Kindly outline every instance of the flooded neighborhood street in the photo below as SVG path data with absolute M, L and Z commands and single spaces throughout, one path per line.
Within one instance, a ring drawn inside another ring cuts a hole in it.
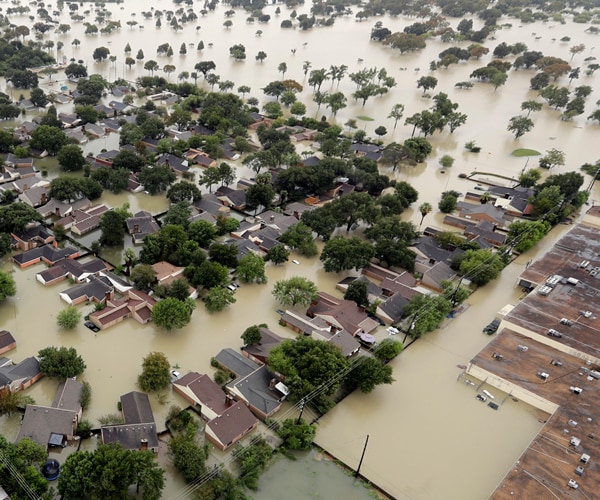
M 534 249 L 520 256 L 502 272 L 501 277 L 472 294 L 463 313 L 420 339 L 392 361 L 394 381 L 367 394 L 355 392 L 318 421 L 315 443 L 351 468 L 357 467 L 367 434 L 370 439 L 360 473 L 394 498 L 413 500 L 486 499 L 542 426 L 546 415 L 532 407 L 496 391 L 497 412 L 475 398 L 475 388 L 464 381 L 463 368 L 491 339 L 481 331 L 504 305 L 517 303 L 522 295 L 516 279 L 530 261 L 547 249 L 570 227 L 560 224 Z M 274 15 L 275 5 L 265 8 L 273 15 L 270 24 L 246 24 L 244 11 L 236 12 L 231 29 L 223 29 L 225 4 L 198 20 L 201 30 L 189 23 L 183 30 L 155 29 L 153 20 L 144 20 L 140 13 L 148 8 L 174 8 L 172 2 L 129 0 L 122 5 L 108 4 L 114 19 L 122 19 L 123 28 L 109 35 L 85 36 L 83 24 L 74 24 L 69 35 L 50 34 L 51 39 L 64 41 L 64 57 L 84 60 L 89 69 L 113 80 L 115 74 L 130 81 L 147 73 L 140 62 L 130 70 L 125 64 L 124 45 L 130 43 L 134 54 L 143 47 L 147 59 L 177 66 L 172 81 L 181 70 L 191 72 L 199 60 L 214 60 L 221 79 L 248 86 L 263 105 L 267 100 L 261 89 L 272 80 L 280 79 L 278 64 L 285 61 L 289 69 L 285 76 L 305 85 L 298 98 L 307 105 L 308 115 L 331 118 L 327 109 L 317 109 L 302 69 L 303 61 L 310 61 L 313 69 L 345 63 L 351 72 L 364 67 L 386 68 L 399 84 L 385 96 L 371 99 L 364 108 L 350 97 L 355 85 L 347 78 L 332 88 L 348 95 L 348 107 L 340 111 L 335 119 L 339 125 L 363 115 L 373 120 L 357 122 L 372 137 L 377 126 L 386 125 L 388 132 L 382 140 L 400 142 L 409 137 L 412 127 L 403 124 L 405 118 L 431 105 L 416 86 L 417 77 L 427 74 L 430 61 L 449 45 L 430 39 L 425 50 L 403 55 L 368 39 L 370 31 L 377 19 L 394 33 L 416 19 L 386 17 L 356 22 L 353 16 L 339 17 L 333 27 L 305 31 L 280 29 L 279 24 L 291 11 L 282 5 L 280 18 Z M 55 317 L 65 306 L 58 293 L 69 286 L 65 282 L 45 288 L 35 277 L 44 267 L 41 263 L 21 270 L 5 257 L 1 270 L 13 272 L 18 294 L 0 303 L 0 327 L 13 333 L 19 346 L 8 355 L 17 362 L 48 346 L 73 346 L 88 364 L 81 378 L 92 385 L 92 404 L 83 416 L 97 428 L 99 417 L 116 412 L 120 395 L 135 389 L 143 358 L 150 352 L 163 352 L 178 371 L 214 374 L 210 359 L 226 346 L 237 350 L 244 344 L 240 336 L 249 325 L 265 323 L 280 336 L 293 339 L 297 334 L 279 324 L 278 304 L 271 292 L 275 281 L 301 275 L 315 282 L 320 290 L 339 296 L 335 284 L 351 273 L 325 273 L 319 260 L 291 254 L 289 263 L 278 266 L 267 264 L 268 284 L 243 284 L 235 293 L 236 303 L 221 312 L 210 314 L 199 300 L 190 325 L 167 333 L 151 323 L 143 326 L 130 319 L 97 334 L 80 325 L 73 331 L 59 330 Z M 525 168 L 537 167 L 537 158 L 515 158 L 510 153 L 517 147 L 530 147 L 542 152 L 557 147 L 566 153 L 566 164 L 552 169 L 552 174 L 578 170 L 583 163 L 596 161 L 599 126 L 585 120 L 592 110 L 569 121 L 560 121 L 559 112 L 546 108 L 534 116 L 535 128 L 517 141 L 506 129 L 510 117 L 520 114 L 520 103 L 538 95 L 528 89 L 532 71 L 510 71 L 508 83 L 495 91 L 490 84 L 476 83 L 471 90 L 458 90 L 453 84 L 467 80 L 473 70 L 489 62 L 491 53 L 484 62 L 473 60 L 436 71 L 440 82 L 434 93 L 445 91 L 468 117 L 467 123 L 452 134 L 446 132 L 428 137 L 435 149 L 427 161 L 414 167 L 380 168 L 387 176 L 411 183 L 419 193 L 419 201 L 401 216 L 418 224 L 421 217 L 416 207 L 424 201 L 436 207 L 442 191 L 451 189 L 464 193 L 473 189 L 475 183 L 458 177 L 460 173 L 490 172 L 516 179 Z M 284 488 L 288 499 L 319 498 L 367 499 L 370 492 L 343 475 L 334 463 L 311 452 L 297 462 L 281 460 L 261 478 L 260 490 L 252 496 L 258 500 L 274 498 Z M 522 26 L 514 19 L 485 46 L 524 41 L 531 49 L 568 59 L 571 43 L 586 43 L 586 51 L 575 56 L 577 65 L 593 53 L 595 40 L 583 31 L 587 25 L 535 23 Z M 115 208 L 128 201 L 131 211 L 147 210 L 155 214 L 168 209 L 167 198 L 143 193 L 114 195 L 105 192 L 99 201 Z M 189 403 L 169 389 L 164 400 L 152 395 L 151 404 L 160 431 L 172 403 L 185 407 Z M 43 379 L 25 392 L 39 404 L 51 404 L 58 383 L 53 380 Z M 83 149 L 86 154 L 119 147 L 114 133 L 107 138 L 89 142 Z M 0 418 L 0 433 L 13 441 L 18 431 L 18 416 Z M 94 63 L 92 49 L 106 44 L 117 58 L 115 62 Z M 588 106 L 600 99 L 597 77 L 583 76 L 570 86 L 593 85 Z M 164 498 L 175 498 L 185 486 L 170 470 Z M 244 43 L 249 58 L 241 63 L 228 56 L 230 45 Z M 389 112 L 395 103 L 405 104 L 404 117 L 395 129 Z M 156 44 L 170 43 L 177 54 L 172 57 L 156 56 Z M 102 256 L 115 264 L 121 264 L 121 249 L 103 249 Z M 450 169 L 441 169 L 438 159 L 446 153 L 457 159 Z M 431 213 L 425 223 L 442 228 L 443 214 Z M 463 145 L 473 139 L 482 150 L 478 154 L 468 152 Z M 237 160 L 238 177 L 255 175 Z M 134 14 L 144 29 L 124 25 Z M 374 333 L 379 342 L 388 336 L 382 325 Z M 269 54 L 262 64 L 254 60 L 259 49 Z M 85 316 L 93 310 L 92 304 L 77 306 Z M 27 16 L 11 17 L 15 24 L 29 23 Z M 594 187 L 589 200 L 600 200 L 600 192 Z M 17 93 L 0 80 L 0 91 Z M 176 52 L 183 43 L 189 47 L 186 56 Z M 41 85 L 47 93 L 55 86 L 41 80 Z M 195 49 L 200 39 L 207 46 L 202 52 Z M 311 8 L 309 3 L 296 9 L 299 14 Z M 566 34 L 572 38 L 570 45 L 559 41 Z M 200 78 L 198 85 L 209 91 L 209 85 Z M 74 37 L 82 41 L 78 47 L 70 45 Z M 61 105 L 58 112 L 71 109 Z

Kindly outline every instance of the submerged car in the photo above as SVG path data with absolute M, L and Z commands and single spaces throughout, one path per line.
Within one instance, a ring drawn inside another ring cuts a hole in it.
M 93 331 L 94 332 L 99 332 L 100 330 L 100 328 L 96 325 L 90 321 L 86 321 L 84 324 L 85 327 Z
M 484 327 L 483 332 L 489 335 L 495 334 L 500 325 L 500 320 L 496 319 L 493 319 L 489 324 Z

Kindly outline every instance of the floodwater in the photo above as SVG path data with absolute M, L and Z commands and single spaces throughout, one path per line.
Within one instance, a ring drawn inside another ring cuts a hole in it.
M 533 251 L 519 258 L 499 279 L 470 297 L 468 310 L 444 328 L 421 339 L 393 362 L 395 382 L 368 395 L 354 394 L 319 421 L 317 443 L 353 468 L 357 465 L 366 435 L 371 436 L 361 472 L 398 499 L 486 498 L 540 427 L 538 411 L 508 398 L 497 413 L 475 399 L 473 389 L 457 379 L 463 366 L 490 340 L 480 330 L 501 307 L 519 299 L 513 284 L 527 261 L 534 257 Z M 370 136 L 379 124 L 388 128 L 384 141 L 404 141 L 412 131 L 400 121 L 395 131 L 388 115 L 394 103 L 404 103 L 406 117 L 431 105 L 416 86 L 417 78 L 428 73 L 429 62 L 449 46 L 432 40 L 424 51 L 403 56 L 369 40 L 369 32 L 376 20 L 395 32 L 416 19 L 379 18 L 357 23 L 352 16 L 336 20 L 335 26 L 306 31 L 279 29 L 279 24 L 290 12 L 281 4 L 282 15 L 274 16 L 275 5 L 265 9 L 272 17 L 270 24 L 246 24 L 247 14 L 237 9 L 231 30 L 223 29 L 225 5 L 174 33 L 163 19 L 163 29 L 155 30 L 153 20 L 144 20 L 140 12 L 151 7 L 174 10 L 175 6 L 156 1 L 129 0 L 122 6 L 107 4 L 115 19 L 120 18 L 124 27 L 111 35 L 83 35 L 83 24 L 72 24 L 72 32 L 66 35 L 48 34 L 47 38 L 65 43 L 64 56 L 84 60 L 91 71 L 132 80 L 147 73 L 140 62 L 130 70 L 124 65 L 123 47 L 130 42 L 133 58 L 140 47 L 148 59 L 177 66 L 171 81 L 182 71 L 192 72 L 198 60 L 214 60 L 221 79 L 252 87 L 251 95 L 267 102 L 259 88 L 281 77 L 276 68 L 283 61 L 289 66 L 285 75 L 306 85 L 298 99 L 309 105 L 309 116 L 317 113 L 302 72 L 303 61 L 311 61 L 313 69 L 345 64 L 351 72 L 364 67 L 385 67 L 399 84 L 387 95 L 369 100 L 364 108 L 349 98 L 348 107 L 337 113 L 338 124 L 365 114 L 374 121 L 357 121 Z M 58 331 L 55 316 L 64 306 L 57 293 L 68 286 L 65 282 L 46 289 L 34 279 L 41 266 L 13 271 L 19 294 L 0 304 L 0 325 L 14 333 L 19 347 L 9 355 L 17 362 L 49 345 L 75 346 L 88 365 L 83 377 L 93 386 L 92 406 L 85 416 L 95 424 L 100 416 L 116 412 L 119 395 L 134 389 L 144 355 L 161 350 L 184 373 L 190 370 L 212 373 L 209 359 L 224 347 L 241 347 L 240 334 L 251 324 L 264 323 L 285 337 L 293 334 L 279 327 L 271 286 L 277 280 L 301 274 L 315 281 L 321 290 L 334 293 L 334 284 L 345 276 L 324 274 L 318 259 L 297 258 L 301 265 L 267 266 L 269 285 L 243 285 L 236 293 L 237 303 L 221 313 L 209 315 L 199 301 L 190 326 L 171 334 L 130 320 L 97 335 L 82 326 L 71 332 Z M 474 185 L 457 177 L 476 170 L 516 177 L 525 166 L 534 167 L 538 161 L 509 156 L 515 147 L 529 147 L 542 151 L 556 147 L 566 152 L 567 164 L 551 173 L 577 169 L 582 163 L 597 161 L 597 152 L 588 146 L 594 144 L 599 127 L 585 121 L 598 97 L 597 76 L 576 79 L 570 88 L 584 84 L 594 86 L 585 114 L 569 122 L 561 122 L 556 111 L 546 109 L 531 115 L 537 126 L 518 141 L 505 130 L 510 117 L 520 113 L 520 102 L 536 97 L 528 88 L 531 71 L 510 72 L 508 83 L 495 92 L 491 86 L 478 83 L 469 91 L 456 90 L 453 85 L 490 60 L 489 55 L 478 61 L 470 61 L 433 73 L 440 81 L 434 92 L 445 91 L 469 117 L 467 123 L 453 134 L 446 132 L 430 137 L 435 150 L 426 163 L 385 172 L 413 184 L 421 194 L 418 203 L 427 201 L 436 207 L 440 192 L 448 188 L 464 192 Z M 526 41 L 530 49 L 570 59 L 569 46 L 582 42 L 589 48 L 574 57 L 573 65 L 584 65 L 583 58 L 593 55 L 594 38 L 583 32 L 587 25 L 556 25 L 536 23 L 520 27 L 514 19 L 512 28 L 499 31 L 495 40 L 484 43 L 492 50 L 500 42 Z M 102 200 L 114 206 L 129 200 L 133 210 L 163 211 L 167 205 L 162 198 L 143 195 L 105 195 Z M 51 403 L 57 383 L 44 379 L 27 392 L 40 404 Z M 162 422 L 170 404 L 186 404 L 170 390 L 165 404 L 152 397 L 156 420 Z M 117 147 L 116 134 L 84 145 L 85 153 Z M 94 63 L 91 56 L 95 47 L 108 46 L 117 62 Z M 243 42 L 248 56 L 244 63 L 229 58 L 228 47 Z M 0 420 L 4 434 L 10 439 L 16 436 L 18 421 L 14 418 Z M 445 153 L 457 158 L 454 166 L 442 173 L 437 160 Z M 169 42 L 176 55 L 156 57 L 155 46 Z M 291 466 L 282 475 L 295 478 L 309 475 L 305 468 Z M 164 497 L 173 498 L 183 485 L 172 477 Z M 468 153 L 462 146 L 471 139 L 483 148 L 480 154 Z M 346 78 L 338 87 L 347 95 L 354 91 L 354 85 Z M 10 16 L 14 24 L 29 24 L 28 16 Z M 268 53 L 263 64 L 253 60 L 259 49 Z M 123 24 L 131 18 L 146 26 L 143 30 Z M 403 217 L 419 221 L 418 211 L 412 208 Z M 285 491 L 290 498 L 305 498 L 302 491 Z M 432 214 L 425 221 L 439 225 L 441 218 Z M 200 55 L 194 47 L 202 39 L 206 47 Z M 543 244 L 551 245 L 554 234 L 566 230 L 560 226 Z M 322 90 L 337 91 L 338 86 L 325 83 Z M 182 43 L 187 45 L 187 56 L 177 54 Z M 75 37 L 82 42 L 77 49 L 70 45 Z M 60 21 L 70 23 L 66 8 Z M 80 308 L 86 314 L 92 309 L 88 304 Z M 566 34 L 572 42 L 558 42 Z M 598 190 L 592 191 L 592 198 L 599 199 Z M 381 340 L 385 335 L 381 327 L 377 335 Z M 308 9 L 308 5 L 297 9 L 299 14 Z M 319 116 L 330 112 L 322 107 Z

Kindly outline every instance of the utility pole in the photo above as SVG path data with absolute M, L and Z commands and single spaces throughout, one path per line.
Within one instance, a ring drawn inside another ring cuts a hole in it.
M 300 413 L 296 422 L 296 425 L 299 425 L 301 421 L 304 409 L 305 404 L 305 400 L 303 399 L 301 399 L 299 403 Z
M 358 477 L 360 470 L 364 457 L 368 443 L 369 437 L 369 435 L 367 435 L 361 456 L 358 466 L 358 467 L 354 475 L 356 476 L 354 477 Z

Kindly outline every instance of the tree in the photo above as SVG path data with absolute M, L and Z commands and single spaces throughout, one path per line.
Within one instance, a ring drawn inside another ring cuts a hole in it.
M 33 207 L 21 202 L 13 202 L 12 204 L 0 207 L 0 232 L 5 233 L 17 233 L 22 231 L 32 222 L 41 222 L 42 220 L 41 216 Z
M 95 61 L 100 62 L 105 61 L 108 57 L 110 53 L 109 49 L 105 47 L 97 47 L 93 52 L 92 56 Z
M 14 280 L 11 274 L 0 271 L 0 301 L 4 301 L 7 297 L 16 295 L 16 285 Z
M 507 126 L 507 130 L 515 134 L 515 140 L 522 136 L 533 128 L 534 124 L 530 118 L 522 116 L 513 116 L 509 121 L 509 125 Z
M 145 264 L 139 264 L 133 268 L 130 274 L 131 281 L 132 281 L 136 289 L 144 291 L 148 291 L 156 280 L 156 275 L 155 277 L 154 271 L 151 265 Z
M 37 107 L 45 107 L 49 102 L 47 97 L 45 93 L 42 89 L 38 88 L 33 88 L 30 93 L 30 100 L 33 105 Z
M 208 248 L 212 241 L 216 240 L 217 234 L 217 228 L 211 223 L 204 220 L 193 221 L 188 227 L 187 233 L 190 240 L 197 242 L 200 247 Z
M 298 401 L 319 387 L 323 392 L 315 400 L 335 392 L 340 384 L 340 379 L 337 375 L 346 368 L 348 362 L 339 348 L 329 343 L 308 337 L 301 336 L 293 340 L 285 340 L 271 350 L 268 360 L 268 366 L 273 370 L 285 376 L 290 390 L 289 400 Z
M 246 201 L 249 206 L 255 207 L 255 214 L 258 207 L 262 205 L 265 209 L 269 209 L 276 194 L 276 192 L 271 182 L 271 175 L 267 173 L 268 174 L 261 174 L 257 175 L 255 183 L 246 190 Z
M 565 164 L 565 153 L 562 151 L 555 148 L 546 151 L 545 155 L 539 159 L 539 165 L 541 168 L 550 169 L 555 166 L 561 166 Z
M 318 250 L 314 241 L 313 235 L 311 229 L 303 222 L 301 221 L 291 226 L 280 236 L 279 241 L 298 251 L 302 255 L 310 257 L 316 255 Z
M 186 181 L 182 181 L 171 186 L 168 190 L 166 195 L 172 204 L 176 204 L 182 202 L 188 202 L 197 201 L 201 199 L 201 193 L 199 189 L 193 184 Z
M 473 283 L 478 286 L 482 286 L 497 278 L 504 267 L 502 260 L 497 254 L 494 254 L 487 250 L 467 250 L 463 255 L 460 264 L 460 272 Z
M 405 52 L 413 51 L 422 49 L 426 47 L 426 42 L 421 36 L 409 33 L 396 32 L 389 36 L 383 41 L 384 45 L 388 45 L 399 50 L 402 55 Z
M 446 154 L 441 157 L 439 161 L 441 166 L 445 168 L 450 168 L 453 166 L 455 159 L 451 156 Z
M 68 307 L 59 312 L 57 316 L 57 322 L 58 326 L 62 329 L 71 330 L 75 328 L 79 323 L 81 319 L 82 315 L 78 309 L 73 306 L 68 306 Z
M 432 211 L 432 205 L 426 202 L 422 203 L 419 207 L 419 211 L 421 215 L 421 222 L 420 220 L 419 228 L 420 228 L 422 224 L 425 217 Z
M 436 77 L 430 76 L 423 76 L 417 80 L 417 88 L 423 88 L 423 94 L 424 94 L 430 89 L 434 89 L 437 85 L 438 81 Z
M 47 125 L 39 125 L 31 134 L 31 142 L 30 140 L 31 147 L 38 149 L 42 151 L 46 151 L 51 155 L 56 155 L 61 148 L 67 144 L 68 138 L 62 130 L 56 127 Z
M 436 329 L 445 318 L 452 308 L 451 302 L 442 295 L 435 296 L 415 295 L 404 308 L 404 316 L 407 317 L 409 322 L 405 337 L 410 336 L 415 340 L 427 333 Z
M 205 261 L 196 266 L 192 266 L 186 268 L 185 275 L 188 280 L 194 286 L 201 286 L 207 289 L 211 289 L 216 287 L 220 287 L 227 283 L 229 276 L 228 268 L 217 262 L 206 260 Z
M 297 306 L 308 306 L 311 302 L 317 298 L 317 288 L 315 284 L 306 278 L 297 276 L 284 280 L 280 280 L 275 283 L 272 293 L 280 304 L 294 307 Z
M 3 457 L 3 462 L 0 466 L 0 470 L 3 478 L 3 487 L 9 498 L 25 498 L 25 491 L 22 485 L 23 480 L 27 483 L 27 491 L 32 497 L 45 498 L 48 494 L 48 481 L 40 474 L 40 469 L 47 457 L 46 449 L 26 437 L 16 444 L 9 443 L 4 437 L 0 435 L 0 453 Z M 11 401 L 23 398 L 20 393 L 6 395 L 3 401 L 8 399 L 7 404 L 12 405 Z
M 283 447 L 289 450 L 306 450 L 311 448 L 316 432 L 316 426 L 313 424 L 309 424 L 302 419 L 286 419 L 277 432 L 278 436 L 283 440 Z
M 432 151 L 432 146 L 427 139 L 419 137 L 412 137 L 405 140 L 403 144 L 404 149 L 411 159 L 418 162 L 422 162 Z
M 404 109 L 405 109 L 403 104 L 395 104 L 392 108 L 388 117 L 394 119 L 394 130 L 396 129 L 397 123 L 402 117 L 403 115 Z
M 206 454 L 203 448 L 198 445 L 194 440 L 189 438 L 185 433 L 169 440 L 168 446 L 170 454 L 173 458 L 173 465 L 182 475 L 185 481 L 192 482 L 202 477 L 206 470 L 205 466 Z
M 440 212 L 448 214 L 453 212 L 457 206 L 458 198 L 454 194 L 450 193 L 443 193 L 442 197 L 438 205 Z
M 176 179 L 176 175 L 168 166 L 164 165 L 165 166 L 143 167 L 138 176 L 138 180 L 143 184 L 145 189 L 151 194 L 154 195 L 166 190 Z
M 209 255 L 211 260 L 224 266 L 227 267 L 233 268 L 237 267 L 238 263 L 237 257 L 238 251 L 236 246 L 232 244 L 213 243 L 209 249 Z
M 262 63 L 267 57 L 267 56 L 266 52 L 262 51 L 259 51 L 255 57 L 255 61 L 256 60 Z
M 529 117 L 530 113 L 533 111 L 540 111 L 543 107 L 542 103 L 539 102 L 534 100 L 529 100 L 522 103 L 521 104 L 521 110 L 526 111 L 527 111 L 527 115 L 525 116 Z
M 283 244 L 277 244 L 268 250 L 266 257 L 266 260 L 272 262 L 276 265 L 281 264 L 288 261 L 290 253 Z
M 83 169 L 87 162 L 81 151 L 79 146 L 72 144 L 70 145 L 65 145 L 58 151 L 57 158 L 59 164 L 64 171 L 78 171 Z
M 169 297 L 158 302 L 152 309 L 152 319 L 157 326 L 163 328 L 168 331 L 182 328 L 190 322 L 193 308 L 191 305 L 194 305 L 193 300 L 189 299 L 193 302 L 185 301 L 185 302 Z
M 384 364 L 376 358 L 363 356 L 346 377 L 346 381 L 352 386 L 357 387 L 364 393 L 370 393 L 377 385 L 384 384 L 390 384 L 394 382 L 392 375 L 392 367 L 388 364 Z
M 258 283 L 263 284 L 267 282 L 267 278 L 265 274 L 265 261 L 260 257 L 252 253 L 248 253 L 242 257 L 239 261 L 237 269 L 237 275 L 240 281 L 247 283 Z
M 150 392 L 154 392 L 168 387 L 170 383 L 170 364 L 165 354 L 161 352 L 152 352 L 143 359 L 142 368 L 142 372 L 138 377 L 138 385 L 143 391 Z
M 515 221 L 510 224 L 508 234 L 507 233 L 506 245 L 511 248 L 520 253 L 524 252 L 530 249 L 548 233 L 551 227 L 550 223 L 546 221 Z
M 357 270 L 368 266 L 373 258 L 375 253 L 373 246 L 369 243 L 357 237 L 348 238 L 341 236 L 335 236 L 326 243 L 320 257 L 326 272 L 339 272 L 353 268 Z
M 393 359 L 403 350 L 403 346 L 401 342 L 395 340 L 390 338 L 386 338 L 379 344 L 373 354 L 378 359 L 382 362 L 387 362 Z
M 368 285 L 366 281 L 360 279 L 356 279 L 350 283 L 344 295 L 344 299 L 354 301 L 358 306 L 363 307 L 369 307 L 368 290 Z
M 262 338 L 262 334 L 260 330 L 262 327 L 266 328 L 266 325 L 252 325 L 245 330 L 241 336 L 246 346 L 259 344 Z
M 118 246 L 123 244 L 125 232 L 124 220 L 120 214 L 114 210 L 110 210 L 103 214 L 100 219 L 100 226 L 102 233 L 100 239 L 101 244 L 109 246 Z
M 156 72 L 159 68 L 159 64 L 154 60 L 149 60 L 144 63 L 144 69 L 150 72 L 152 76 L 155 70 Z
M 100 445 L 94 452 L 86 451 L 78 451 L 70 455 L 62 465 L 58 485 L 58 489 L 61 495 L 67 498 L 123 498 L 127 497 L 129 487 L 135 484 L 141 491 L 141 498 L 149 500 L 156 500 L 160 498 L 164 483 L 164 471 L 156 461 L 152 451 L 145 451 L 123 450 L 120 445 L 113 443 L 108 445 Z
M 37 356 L 39 359 L 40 371 L 50 378 L 62 379 L 74 377 L 81 374 L 87 366 L 81 357 L 73 347 L 62 347 L 58 348 L 53 346 L 39 350 Z
M 236 300 L 232 291 L 226 288 L 220 287 L 215 287 L 210 289 L 208 293 L 204 298 L 205 305 L 206 309 L 210 312 L 218 312 L 223 310 L 227 306 L 236 302 Z
M 528 169 L 520 174 L 519 179 L 519 185 L 525 187 L 531 187 L 535 186 L 540 179 L 542 175 L 540 169 Z

